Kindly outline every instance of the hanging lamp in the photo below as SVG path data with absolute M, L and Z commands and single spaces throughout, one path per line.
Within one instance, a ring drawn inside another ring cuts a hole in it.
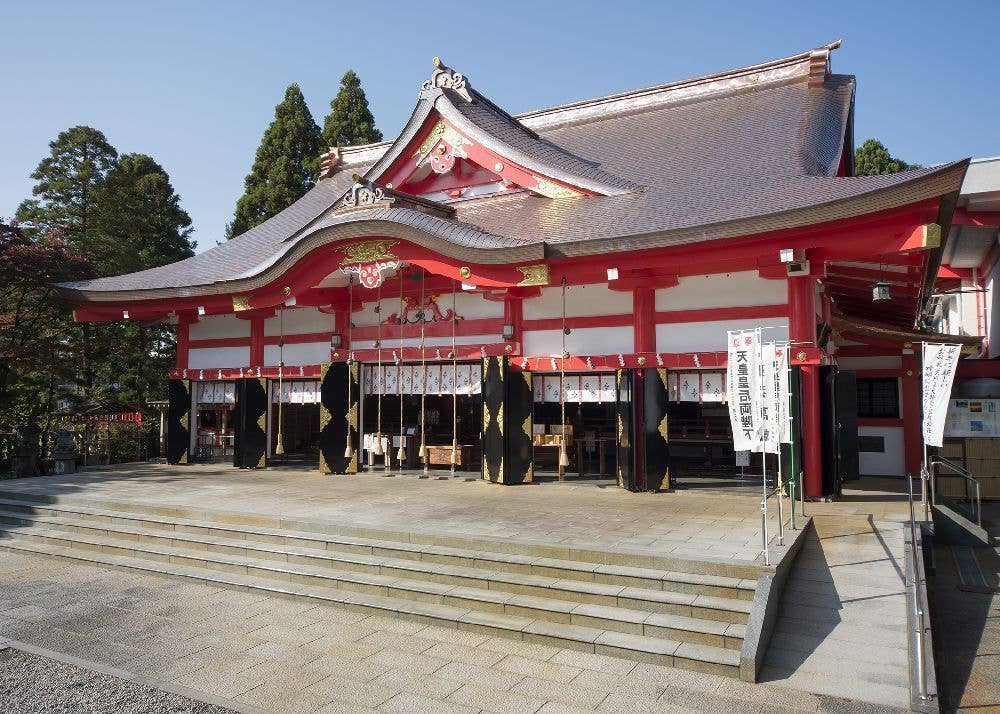
M 402 360 L 404 345 L 404 296 L 402 267 L 397 275 L 400 283 L 400 291 L 398 317 L 399 333 L 399 355 L 396 361 L 397 371 L 397 389 L 399 393 L 400 411 L 399 445 L 396 456 L 400 471 L 406 458 L 406 453 L 404 445 L 404 395 L 402 385 Z
M 275 449 L 275 454 L 282 457 L 285 453 L 283 438 L 283 369 L 284 365 L 283 358 L 283 322 L 284 304 L 280 306 L 279 319 L 279 344 L 278 387 L 279 396 L 278 407 L 278 418 L 277 437 Z
M 566 322 L 566 295 L 567 281 L 564 275 L 561 280 L 562 292 L 562 352 L 560 362 L 560 401 L 562 429 L 559 458 L 560 478 L 564 475 L 563 469 L 569 466 L 569 461 L 566 446 L 567 437 L 566 430 L 565 387 L 565 360 L 568 355 L 566 348 L 566 337 L 569 333 Z
M 872 298 L 874 302 L 886 301 L 891 300 L 891 285 L 888 281 L 884 279 L 883 270 L 883 256 L 880 255 L 879 278 L 872 286 Z
M 353 320 L 352 316 L 353 310 L 353 273 L 348 273 L 349 279 L 349 309 L 347 317 L 348 336 L 347 343 L 347 348 L 348 354 L 346 363 L 347 367 L 347 380 L 348 384 L 347 399 L 346 437 L 345 458 L 350 461 L 354 455 L 352 446 L 350 416 L 352 401 L 352 380 L 353 355 L 352 348 L 353 344 L 352 339 Z
M 380 282 L 378 287 L 377 298 L 377 303 L 374 309 L 377 323 L 377 338 L 375 344 L 377 355 L 378 390 L 377 395 L 377 418 L 376 441 L 373 452 L 375 456 L 384 456 L 385 452 L 382 445 L 381 421 L 383 386 L 383 379 L 381 353 L 381 342 L 382 326 L 380 313 L 381 307 L 382 283 Z

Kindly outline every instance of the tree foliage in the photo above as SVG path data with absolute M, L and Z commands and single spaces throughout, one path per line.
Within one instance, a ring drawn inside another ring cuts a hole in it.
M 339 92 L 331 102 L 331 112 L 325 119 L 322 136 L 325 147 L 338 147 L 360 145 L 377 142 L 383 140 L 383 135 L 375 126 L 375 121 L 369 107 L 367 98 L 357 74 L 352 70 L 348 70 L 342 77 Z
M 24 424 L 50 423 L 51 405 L 62 385 L 73 382 L 78 376 L 77 369 L 82 360 L 81 343 L 71 338 L 78 329 L 73 323 L 71 305 L 54 297 L 54 283 L 93 277 L 97 271 L 86 256 L 69 248 L 56 231 L 34 240 L 26 236 L 17 225 L 0 222 L 0 274 L 5 278 L 0 284 L 0 432 Z
M 879 141 L 875 139 L 868 139 L 855 151 L 854 172 L 856 176 L 871 176 L 897 173 L 912 168 L 919 168 L 918 164 L 911 164 L 891 156 L 886 147 Z
M 0 385 L 0 432 L 28 423 L 42 425 L 42 452 L 57 400 L 117 399 L 140 407 L 165 393 L 165 373 L 174 360 L 175 342 L 170 326 L 139 324 L 133 321 L 113 323 L 75 323 L 70 304 L 58 298 L 53 284 L 136 271 L 167 264 L 194 254 L 190 222 L 164 168 L 146 154 L 119 154 L 100 130 L 80 125 L 60 133 L 32 175 L 35 180 L 32 199 L 22 202 L 17 214 L 20 223 L 0 224 Z
M 191 218 L 180 206 L 180 198 L 173 189 L 168 173 L 154 160 L 146 154 L 123 154 L 97 191 L 97 214 L 95 218 L 95 233 L 101 244 L 93 249 L 102 273 L 113 275 L 137 271 L 170 263 L 195 255 L 191 239 Z
M 264 133 L 251 169 L 245 180 L 245 192 L 238 201 L 233 221 L 227 226 L 227 238 L 231 238 L 250 229 L 286 208 L 307 192 L 314 184 L 323 147 L 321 133 L 308 108 L 298 85 L 293 83 L 286 90 L 284 98 L 275 108 L 275 117 Z
M 117 163 L 117 153 L 102 132 L 87 126 L 76 126 L 60 133 L 50 144 L 50 154 L 41 161 L 30 177 L 37 182 L 32 191 L 35 198 L 23 201 L 17 211 L 17 218 L 27 236 L 37 238 L 58 230 L 68 247 L 90 253 L 94 239 L 95 194 L 107 175 Z

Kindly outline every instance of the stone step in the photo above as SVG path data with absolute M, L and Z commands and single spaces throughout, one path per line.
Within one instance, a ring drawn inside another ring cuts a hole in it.
M 603 629 L 641 634 L 669 629 L 684 640 L 738 648 L 741 644 L 750 607 L 749 602 L 644 590 L 618 586 L 600 586 L 621 591 L 623 596 L 606 597 L 606 605 L 582 601 L 579 592 L 570 588 L 584 583 L 552 581 L 550 587 L 525 588 L 516 583 L 492 580 L 479 587 L 401 577 L 393 573 L 347 571 L 299 562 L 286 562 L 75 533 L 34 526 L 15 527 L 0 524 L 0 537 L 13 537 L 94 552 L 108 553 L 287 581 L 460 606 L 484 611 L 523 615 L 548 621 L 599 626 Z M 525 590 L 543 592 L 543 596 L 525 594 Z M 534 577 L 512 574 L 513 578 Z
M 181 539 L 181 534 L 195 539 L 199 537 L 222 538 L 248 543 L 262 543 L 300 548 L 402 559 L 456 566 L 612 585 L 624 585 L 722 597 L 752 600 L 756 585 L 756 580 L 699 573 L 689 573 L 621 565 L 603 564 L 535 556 L 531 556 L 344 536 L 322 535 L 306 532 L 152 516 L 136 516 L 131 514 L 94 508 L 30 505 L 8 499 L 0 499 L 0 519 L 31 515 L 35 518 L 65 519 L 79 529 L 86 529 L 88 522 L 96 524 L 92 528 L 100 532 L 131 529 L 151 537 L 156 532 L 169 531 L 171 539 Z
M 0 524 L 41 527 L 62 532 L 113 538 L 130 543 L 139 542 L 182 548 L 189 548 L 233 555 L 405 577 L 464 586 L 511 590 L 524 594 L 542 597 L 558 597 L 577 602 L 608 605 L 615 605 L 622 590 L 638 587 L 626 585 L 633 579 L 624 576 L 619 584 L 559 578 L 563 571 L 545 566 L 546 575 L 486 569 L 492 561 L 476 560 L 474 567 L 442 564 L 437 558 L 430 560 L 399 559 L 365 553 L 329 551 L 294 546 L 154 529 L 146 529 L 112 523 L 96 523 L 64 517 L 56 517 L 0 511 Z M 733 589 L 698 582 L 705 578 L 713 579 L 719 576 L 690 576 L 696 583 L 682 582 L 683 574 L 663 574 L 660 580 L 645 578 L 639 581 L 652 583 L 653 587 L 638 588 L 643 590 L 666 591 L 688 596 L 719 591 L 727 593 Z M 656 606 L 649 605 L 638 609 L 659 609 L 659 599 Z M 692 598 L 686 597 L 679 602 L 688 602 Z
M 155 506 L 135 502 L 85 499 L 70 495 L 37 494 L 0 489 L 0 506 L 9 509 L 14 506 L 31 508 L 54 506 L 85 514 L 89 511 L 96 518 L 135 518 L 152 523 L 156 520 L 181 523 L 185 528 L 198 526 L 223 529 L 229 526 L 250 526 L 258 533 L 266 535 L 268 530 L 275 530 L 280 538 L 287 530 L 321 536 L 349 537 L 420 546 L 438 546 L 498 554 L 546 558 L 594 564 L 653 569 L 663 571 L 721 576 L 734 579 L 754 581 L 769 569 L 755 562 L 741 562 L 712 557 L 693 558 L 669 555 L 652 548 L 617 548 L 610 550 L 595 548 L 590 543 L 536 541 L 522 538 L 491 539 L 481 535 L 471 535 L 434 529 L 402 531 L 304 518 L 286 518 L 270 515 L 168 506 Z M 115 513 L 110 516 L 100 511 Z
M 413 620 L 444 627 L 451 627 L 588 652 L 713 673 L 739 678 L 740 650 L 690 642 L 681 642 L 660 637 L 606 630 L 584 625 L 538 620 L 516 615 L 479 611 L 449 604 L 408 600 L 367 592 L 357 592 L 314 586 L 299 582 L 281 582 L 247 573 L 222 572 L 170 562 L 160 562 L 106 552 L 94 552 L 17 537 L 0 539 L 0 548 L 68 559 L 98 565 L 122 568 L 156 575 L 194 580 L 216 586 L 310 600 L 345 607 L 353 610 Z

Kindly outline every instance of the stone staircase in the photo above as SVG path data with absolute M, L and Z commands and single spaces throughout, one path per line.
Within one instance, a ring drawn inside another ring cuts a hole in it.
M 346 608 L 602 654 L 740 677 L 740 656 L 760 568 L 756 565 L 661 558 L 609 551 L 552 549 L 542 545 L 442 534 L 434 538 L 318 522 L 295 523 L 267 517 L 166 508 L 137 503 L 101 503 L 72 497 L 1 493 L 0 498 L 0 547 L 171 577 L 192 579 L 216 586 L 312 600 Z

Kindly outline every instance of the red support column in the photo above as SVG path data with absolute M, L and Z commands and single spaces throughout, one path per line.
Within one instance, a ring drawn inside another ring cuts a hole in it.
M 264 323 L 265 319 L 262 317 L 253 317 L 251 320 L 251 336 L 250 359 L 250 367 L 256 367 L 263 366 L 264 362 Z
M 522 331 L 523 313 L 523 298 L 519 296 L 511 296 L 509 295 L 504 298 L 504 312 L 503 323 L 513 325 L 514 333 L 511 339 L 515 341 L 520 341 L 523 337 Z
M 807 497 L 822 497 L 822 448 L 819 365 L 801 365 L 801 386 L 802 422 L 801 426 L 805 493 Z M 810 277 L 788 278 L 789 330 L 794 355 L 796 347 L 815 347 L 816 318 L 814 299 L 814 280 Z
M 906 473 L 916 476 L 920 474 L 923 456 L 923 443 L 921 413 L 920 372 L 916 355 L 902 357 L 902 364 L 904 371 L 904 375 L 901 380 L 901 414 L 903 418 L 904 446 L 904 461 Z
M 634 331 L 634 352 L 638 353 L 647 352 L 656 352 L 655 323 L 655 302 L 654 297 L 655 293 L 653 288 L 642 287 L 633 289 Z
M 190 337 L 190 325 L 193 321 L 191 317 L 181 314 L 178 319 L 176 349 L 176 358 L 175 369 L 182 370 L 187 368 L 189 359 Z

